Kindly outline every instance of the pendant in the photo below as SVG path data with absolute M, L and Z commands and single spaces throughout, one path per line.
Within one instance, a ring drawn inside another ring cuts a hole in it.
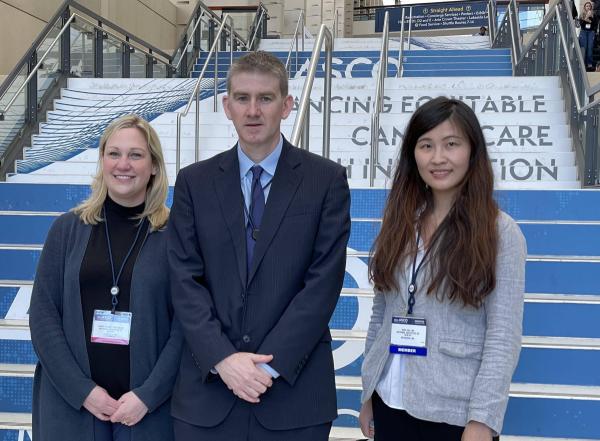
M 411 283 L 408 287 L 408 291 L 410 294 L 414 294 L 416 290 L 416 288 L 415 284 Z
M 112 286 L 110 290 L 110 294 L 113 296 L 117 296 L 119 294 L 119 290 L 118 286 Z
M 259 230 L 258 228 L 254 228 L 252 231 L 252 237 L 254 241 L 257 241 L 258 237 Z

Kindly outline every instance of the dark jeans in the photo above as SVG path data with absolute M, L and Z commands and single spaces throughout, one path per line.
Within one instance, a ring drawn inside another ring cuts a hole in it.
M 387 406 L 380 398 L 377 393 L 373 393 L 372 398 L 373 415 L 375 434 L 374 441 L 430 441 L 434 440 L 453 441 L 461 441 L 462 434 L 465 428 L 444 423 L 432 422 L 418 419 L 409 415 L 406 411 L 394 409 Z
M 593 50 L 595 35 L 595 30 L 589 30 L 581 29 L 579 37 L 579 44 L 582 49 L 582 54 L 584 57 L 585 66 L 589 67 L 593 67 Z
M 106 422 L 94 418 L 94 441 L 130 441 L 131 437 L 131 431 L 129 427 L 119 423 L 111 423 L 110 421 Z

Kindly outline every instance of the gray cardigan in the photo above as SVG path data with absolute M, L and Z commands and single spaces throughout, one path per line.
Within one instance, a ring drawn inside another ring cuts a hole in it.
M 496 289 L 485 299 L 482 308 L 463 307 L 461 302 L 438 301 L 438 292 L 423 296 L 422 291 L 417 293 L 413 316 L 427 318 L 427 357 L 407 356 L 403 381 L 403 402 L 405 410 L 415 418 L 461 426 L 472 420 L 482 422 L 497 433 L 501 432 L 511 379 L 519 356 L 521 343 L 526 247 L 524 237 L 515 222 L 501 211 L 498 217 L 499 246 L 496 270 Z M 366 341 L 364 362 L 362 366 L 363 402 L 370 398 L 380 379 L 389 351 L 392 315 L 404 314 L 407 302 L 407 282 L 405 269 L 399 272 L 399 288 L 398 292 L 376 293 Z M 418 275 L 417 286 L 426 286 L 430 275 L 430 265 L 426 262 Z
M 91 231 L 91 226 L 83 224 L 76 214 L 66 213 L 58 218 L 51 227 L 38 265 L 32 295 L 29 317 L 32 343 L 39 359 L 35 373 L 33 389 L 33 438 L 37 441 L 61 441 L 66 440 L 93 441 L 93 416 L 81 406 L 95 384 L 91 379 L 86 347 L 79 283 L 79 272 Z M 130 343 L 130 389 L 149 407 L 149 412 L 131 431 L 131 441 L 168 441 L 174 439 L 170 412 L 170 396 L 178 370 L 182 343 L 182 331 L 173 319 L 166 254 L 166 234 L 162 231 L 148 233 L 137 258 L 132 274 L 130 308 L 133 315 Z

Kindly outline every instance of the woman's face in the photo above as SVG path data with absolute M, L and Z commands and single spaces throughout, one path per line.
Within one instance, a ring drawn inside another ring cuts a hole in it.
M 592 8 L 592 4 L 588 2 L 584 5 L 584 8 L 587 10 L 591 10 Z
M 446 120 L 431 130 L 423 134 L 417 141 L 414 154 L 419 173 L 424 182 L 431 188 L 434 198 L 443 197 L 455 197 L 458 187 L 468 170 L 471 151 L 471 146 L 466 136 L 452 121 Z
M 108 190 L 108 194 L 114 201 L 123 206 L 134 206 L 139 205 L 145 200 L 146 190 L 151 176 L 156 173 L 156 169 L 153 165 L 151 155 L 145 137 L 138 128 L 124 128 L 116 131 L 108 138 L 102 158 L 103 178 Z

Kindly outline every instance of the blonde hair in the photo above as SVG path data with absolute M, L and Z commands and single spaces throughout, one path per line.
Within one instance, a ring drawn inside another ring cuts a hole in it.
M 92 192 L 90 196 L 73 210 L 85 224 L 95 225 L 103 221 L 102 214 L 102 208 L 108 193 L 107 187 L 103 177 L 103 158 L 108 139 L 119 130 L 127 128 L 137 128 L 146 140 L 156 174 L 151 175 L 147 186 L 144 211 L 138 216 L 139 220 L 147 216 L 152 231 L 158 230 L 167 224 L 169 210 L 165 204 L 168 193 L 168 178 L 162 150 L 159 138 L 156 132 L 146 120 L 134 114 L 130 114 L 117 118 L 108 125 L 101 137 L 99 147 L 99 156 L 96 174 L 91 185 Z
M 583 5 L 582 9 L 581 10 L 580 17 L 578 17 L 582 20 L 588 19 L 587 18 L 587 12 L 585 8 L 585 7 L 588 3 L 591 5 L 592 9 L 591 8 L 592 14 L 593 17 L 595 15 L 593 9 L 593 3 L 590 1 L 586 1 Z

